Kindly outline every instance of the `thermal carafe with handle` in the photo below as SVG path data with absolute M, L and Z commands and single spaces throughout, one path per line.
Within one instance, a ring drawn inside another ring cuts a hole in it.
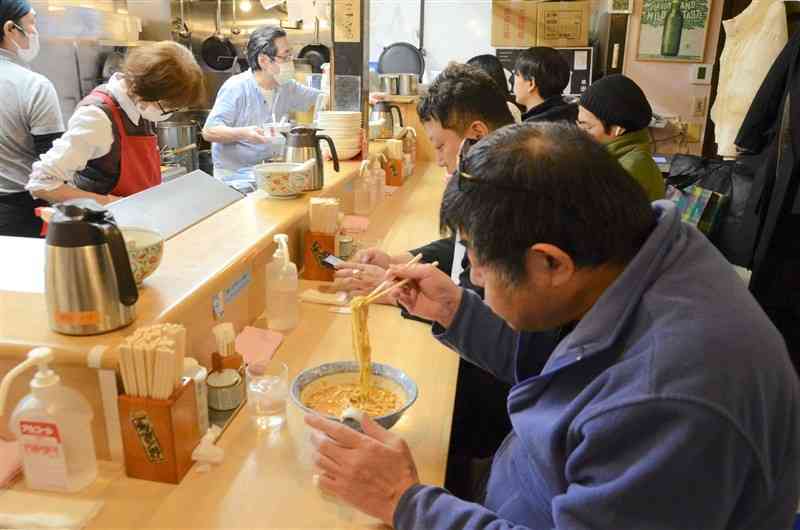
M 285 162 L 304 163 L 309 160 L 314 159 L 316 163 L 308 175 L 303 191 L 312 191 L 322 189 L 324 185 L 324 171 L 323 158 L 319 143 L 322 139 L 327 142 L 330 149 L 335 171 L 339 172 L 339 160 L 334 143 L 329 136 L 317 134 L 318 129 L 311 127 L 293 127 L 288 133 L 282 133 L 286 138 L 284 150 L 284 158 Z
M 110 212 L 91 199 L 75 199 L 55 205 L 55 213 L 49 224 L 46 242 L 45 271 L 45 295 L 50 329 L 69 335 L 90 335 L 108 332 L 130 324 L 135 319 L 135 305 L 139 297 L 124 240 Z
M 380 131 L 377 139 L 390 139 L 394 137 L 395 120 L 394 119 L 394 110 L 397 110 L 397 117 L 400 127 L 403 127 L 403 122 L 401 110 L 398 106 L 384 101 L 379 101 L 373 105 L 370 117 L 370 122 L 383 120 Z

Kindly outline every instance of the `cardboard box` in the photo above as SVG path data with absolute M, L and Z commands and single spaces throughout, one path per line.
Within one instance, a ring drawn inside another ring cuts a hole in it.
M 537 20 L 536 45 L 554 47 L 583 47 L 588 46 L 588 41 L 590 17 L 590 6 L 588 1 L 550 2 L 537 4 Z
M 534 46 L 536 42 L 537 26 L 537 9 L 538 1 L 528 0 L 492 0 L 492 12 L 491 43 L 492 47 L 527 47 Z

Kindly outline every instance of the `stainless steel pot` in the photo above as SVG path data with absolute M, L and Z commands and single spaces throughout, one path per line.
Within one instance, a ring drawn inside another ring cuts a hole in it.
M 399 81 L 400 79 L 398 74 L 384 74 L 379 76 L 380 81 L 381 85 L 381 91 L 388 94 L 395 95 L 399 95 Z
M 409 96 L 410 95 L 416 95 L 418 91 L 418 78 L 416 74 L 408 73 L 402 73 L 398 74 L 399 80 L 399 95 Z
M 170 163 L 180 165 L 186 168 L 187 172 L 193 171 L 199 168 L 199 152 L 197 147 L 198 137 L 198 128 L 195 122 L 191 121 L 171 121 L 159 122 L 157 125 L 157 134 L 159 147 L 163 152 L 176 151 L 181 150 L 179 154 L 175 154 Z

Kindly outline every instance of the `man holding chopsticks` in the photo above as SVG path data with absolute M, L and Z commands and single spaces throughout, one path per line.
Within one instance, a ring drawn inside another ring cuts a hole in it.
M 443 218 L 464 234 L 472 265 L 471 280 L 485 288 L 485 304 L 477 295 L 454 285 L 446 275 L 429 265 L 393 268 L 388 278 L 413 280 L 396 291 L 399 302 L 413 313 L 435 321 L 434 337 L 494 375 L 514 385 L 507 401 L 513 429 L 494 458 L 484 487 L 467 499 L 419 482 L 411 452 L 403 440 L 366 418 L 362 420 L 363 434 L 323 417 L 309 416 L 320 489 L 397 528 L 610 530 L 631 529 L 775 530 L 791 527 L 800 488 L 800 387 L 782 338 L 733 269 L 698 230 L 682 222 L 674 205 L 666 201 L 649 202 L 641 187 L 601 147 L 575 127 L 557 124 L 525 124 L 501 129 L 475 145 L 456 172 L 457 193 L 444 209 Z M 560 328 L 562 337 L 552 354 L 538 347 L 539 330 Z

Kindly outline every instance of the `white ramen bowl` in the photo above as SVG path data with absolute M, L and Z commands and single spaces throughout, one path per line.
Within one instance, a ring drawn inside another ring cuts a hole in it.
M 306 406 L 302 400 L 306 391 L 312 391 L 324 384 L 343 384 L 357 382 L 359 377 L 359 367 L 357 361 L 340 361 L 320 365 L 303 371 L 293 380 L 290 389 L 290 395 L 295 405 L 307 414 L 321 415 L 320 413 Z M 392 391 L 403 400 L 403 404 L 396 410 L 388 414 L 372 418 L 379 424 L 389 430 L 414 403 L 418 396 L 418 389 L 416 383 L 403 371 L 385 364 L 377 363 L 372 363 L 373 385 Z M 340 422 L 341 418 L 325 416 Z

